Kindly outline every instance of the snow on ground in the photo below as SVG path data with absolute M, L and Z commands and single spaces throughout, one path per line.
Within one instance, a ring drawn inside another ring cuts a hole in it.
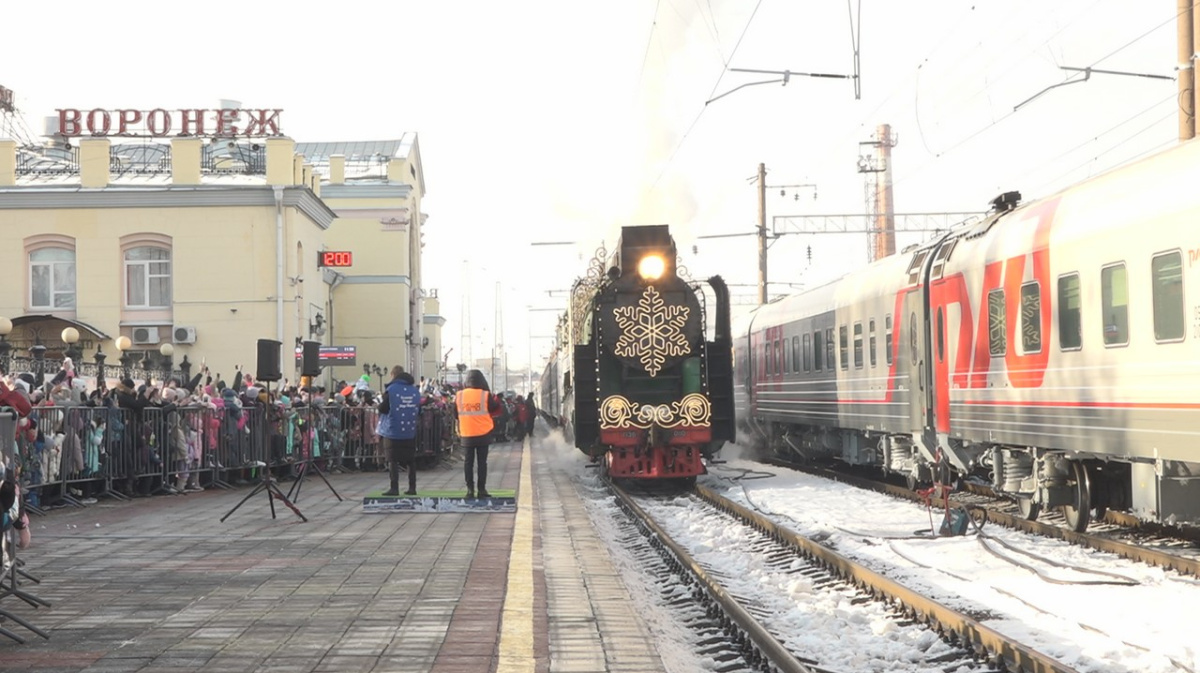
M 599 538 L 607 543 L 611 559 L 624 581 L 637 611 L 656 638 L 658 652 L 664 665 L 665 673 L 691 673 L 717 670 L 717 662 L 700 658 L 694 650 L 695 634 L 678 622 L 678 613 L 666 607 L 660 599 L 662 587 L 658 585 L 657 580 L 644 572 L 641 563 L 618 541 L 624 537 L 618 525 L 626 516 L 603 486 L 595 471 L 586 468 L 587 457 L 565 441 L 560 431 L 555 431 L 548 437 L 542 438 L 537 446 L 538 459 L 547 461 L 551 469 L 564 471 L 570 474 L 590 516 Z
M 1195 639 L 1195 606 L 1200 604 L 1200 581 L 1158 568 L 1057 541 L 990 526 L 982 532 L 996 540 L 982 540 L 977 533 L 963 537 L 930 538 L 931 513 L 925 507 L 820 478 L 744 460 L 714 466 L 704 482 L 734 500 L 754 508 L 803 535 L 824 540 L 824 544 L 947 605 L 973 614 L 984 624 L 1085 672 L 1161 672 L 1200 669 L 1200 642 Z M 718 531 L 691 531 L 699 539 L 717 539 Z M 940 526 L 941 512 L 932 512 L 933 528 Z M 1046 559 L 1091 571 L 1059 567 Z
M 960 658 L 932 631 L 920 625 L 900 626 L 895 615 L 879 602 L 852 603 L 857 593 L 847 588 L 815 589 L 811 578 L 772 567 L 760 553 L 737 553 L 761 540 L 761 534 L 713 513 L 712 509 L 685 495 L 668 502 L 640 503 L 673 539 L 681 540 L 696 561 L 711 570 L 730 593 L 770 612 L 764 623 L 788 649 L 830 671 L 915 671 L 937 673 L 971 669 L 967 667 L 947 669 L 941 657 Z M 796 557 L 787 569 L 794 571 L 808 564 Z

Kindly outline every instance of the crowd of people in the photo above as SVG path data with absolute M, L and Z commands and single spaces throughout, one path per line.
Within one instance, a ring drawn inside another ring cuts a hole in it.
M 204 368 L 187 380 L 180 376 L 137 381 L 123 376 L 111 384 L 76 375 L 69 357 L 52 377 L 25 372 L 0 376 L 0 407 L 11 407 L 15 441 L 3 444 L 7 480 L 24 493 L 15 500 L 41 509 L 62 504 L 88 504 L 99 496 L 131 497 L 199 491 L 212 486 L 234 486 L 253 482 L 266 469 L 282 480 L 296 474 L 298 465 L 311 460 L 330 471 L 383 468 L 390 458 L 379 440 L 379 412 L 388 412 L 387 396 L 373 390 L 368 377 L 338 382 L 330 392 L 320 386 L 264 385 L 238 369 L 230 382 Z M 486 444 L 522 440 L 532 430 L 536 409 L 531 396 L 486 391 L 489 425 L 485 437 L 459 441 L 458 388 L 423 379 L 409 383 L 416 394 L 416 442 L 404 463 L 412 475 L 419 459 L 435 462 L 456 444 L 480 466 L 478 478 L 467 476 L 468 490 L 486 495 Z

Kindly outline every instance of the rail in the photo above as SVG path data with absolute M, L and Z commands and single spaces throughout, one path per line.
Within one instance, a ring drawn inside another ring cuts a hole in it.
M 960 644 L 1003 665 L 1007 670 L 1031 673 L 1076 673 L 1074 669 L 1037 651 L 1014 642 L 966 615 L 953 610 L 776 523 L 762 515 L 727 499 L 704 486 L 696 486 L 695 493 L 714 506 L 744 521 L 760 531 L 792 546 L 805 557 L 818 561 L 849 582 L 874 595 L 903 606 L 910 617 L 930 625 L 940 633 L 954 635 Z
M 652 534 L 677 560 L 680 565 L 688 570 L 709 596 L 749 640 L 757 652 L 779 671 L 786 673 L 815 673 L 813 669 L 800 662 L 721 586 L 680 546 L 621 488 L 610 482 L 609 486 L 624 509 Z

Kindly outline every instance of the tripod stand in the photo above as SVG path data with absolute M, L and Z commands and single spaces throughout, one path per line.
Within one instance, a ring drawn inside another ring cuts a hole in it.
M 276 512 L 274 502 L 277 498 L 304 522 L 308 521 L 304 515 L 282 491 L 279 487 L 270 471 L 268 461 L 260 461 L 260 483 L 236 505 L 219 520 L 223 522 L 245 503 L 261 492 L 265 491 L 268 497 L 272 518 L 276 519 Z M 264 409 L 261 422 L 263 441 L 261 445 L 265 447 L 269 447 L 269 426 L 266 409 Z M 265 381 L 266 385 L 268 401 L 270 400 L 270 381 Z
M 318 432 L 316 421 L 317 408 L 312 401 L 312 393 L 310 389 L 309 420 L 310 428 L 306 431 L 312 433 L 312 441 L 308 458 L 300 462 L 298 475 L 289 490 L 287 495 L 294 502 L 298 501 L 299 495 L 304 481 L 311 467 L 340 502 L 344 500 L 333 487 L 320 467 L 312 453 L 311 446 L 317 446 Z

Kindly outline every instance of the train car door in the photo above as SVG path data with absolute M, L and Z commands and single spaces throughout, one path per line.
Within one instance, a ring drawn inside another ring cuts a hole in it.
M 901 315 L 897 317 L 898 349 L 907 368 L 910 388 L 909 401 L 909 429 L 915 442 L 919 444 L 927 424 L 928 394 L 930 383 L 925 372 L 925 305 L 921 271 L 930 248 L 915 250 L 908 268 L 907 285 L 910 289 L 904 295 Z

